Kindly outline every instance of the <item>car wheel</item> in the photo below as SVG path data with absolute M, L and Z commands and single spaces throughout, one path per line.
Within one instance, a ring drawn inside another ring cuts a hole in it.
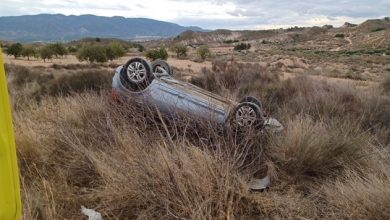
M 166 61 L 160 59 L 155 61 L 152 64 L 152 69 L 154 73 L 160 74 L 164 73 L 163 71 L 167 72 L 169 75 L 173 76 L 173 71 L 171 67 Z
M 120 77 L 122 84 L 128 89 L 132 91 L 140 91 L 144 89 L 150 84 L 153 79 L 152 69 L 150 65 L 146 60 L 139 58 L 133 58 L 128 61 L 124 66 L 121 72 Z
M 261 110 L 263 106 L 262 105 L 261 101 L 260 101 L 254 97 L 252 96 L 246 96 L 244 97 L 240 100 L 240 103 L 246 102 L 250 102 L 255 104 L 259 106 Z
M 263 114 L 259 106 L 254 103 L 250 102 L 243 102 L 238 105 L 234 110 L 232 116 L 233 125 L 239 128 L 257 128 L 263 124 L 265 119 L 264 118 Z

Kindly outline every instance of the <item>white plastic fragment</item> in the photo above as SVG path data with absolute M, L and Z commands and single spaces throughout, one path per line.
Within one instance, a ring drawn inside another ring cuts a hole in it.
M 269 117 L 271 118 L 266 119 L 265 123 L 264 121 L 265 129 L 271 132 L 279 133 L 280 132 L 284 130 L 284 127 L 277 119 L 273 118 Z
M 92 209 L 89 209 L 83 206 L 81 206 L 81 211 L 84 215 L 88 216 L 88 220 L 103 220 L 101 214 L 98 212 Z
M 263 190 L 271 186 L 271 180 L 270 176 L 267 176 L 261 179 L 255 179 L 255 178 L 250 181 L 248 185 L 250 190 L 258 191 L 259 190 Z

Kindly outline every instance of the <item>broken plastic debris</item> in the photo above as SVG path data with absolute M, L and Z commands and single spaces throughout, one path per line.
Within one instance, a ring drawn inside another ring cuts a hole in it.
M 267 119 L 264 124 L 265 125 L 265 129 L 271 131 L 271 132 L 275 132 L 277 133 L 283 131 L 284 129 L 283 125 L 276 119 L 271 117 Z
M 270 176 L 267 176 L 261 179 L 255 179 L 255 178 L 250 181 L 248 185 L 250 190 L 257 191 L 263 190 L 267 188 L 271 185 L 271 181 Z
M 91 220 L 103 220 L 101 214 L 98 212 L 92 209 L 89 209 L 83 206 L 81 206 L 81 212 L 85 215 L 89 217 L 88 219 Z

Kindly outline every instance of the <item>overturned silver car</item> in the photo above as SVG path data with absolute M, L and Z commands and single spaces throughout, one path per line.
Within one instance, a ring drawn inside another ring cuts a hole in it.
M 141 58 L 134 58 L 129 60 L 126 64 L 117 68 L 112 83 L 113 91 L 112 89 L 113 98 L 122 101 L 132 101 L 147 107 L 156 108 L 161 112 L 168 115 L 178 115 L 182 113 L 202 118 L 207 120 L 211 120 L 224 125 L 228 124 L 243 128 L 269 129 L 278 132 L 283 130 L 283 126 L 274 118 L 267 117 L 263 114 L 261 102 L 252 96 L 245 97 L 239 102 L 234 101 L 217 95 L 207 91 L 189 83 L 176 80 L 173 76 L 171 68 L 165 61 L 157 60 L 151 64 L 147 61 Z

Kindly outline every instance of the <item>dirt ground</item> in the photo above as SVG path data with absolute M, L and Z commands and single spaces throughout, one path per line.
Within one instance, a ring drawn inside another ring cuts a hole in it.
M 251 63 L 259 63 L 262 67 L 282 65 L 278 71 L 283 80 L 290 79 L 303 74 L 307 74 L 311 65 L 304 63 L 299 59 L 292 57 L 293 58 L 277 59 L 276 61 L 267 63 L 263 61 L 257 62 L 248 62 Z M 73 55 L 67 55 L 61 58 L 55 58 L 48 60 L 45 63 L 42 59 L 30 58 L 30 60 L 20 57 L 16 59 L 13 57 L 3 53 L 4 63 L 7 64 L 11 64 L 29 67 L 50 67 L 54 64 L 62 65 L 75 64 L 88 64 L 88 61 L 80 61 Z M 212 61 L 196 62 L 186 59 L 178 59 L 170 56 L 167 61 L 172 67 L 180 69 L 182 74 L 182 79 L 188 79 L 200 72 L 201 72 L 202 68 L 212 68 Z M 313 75 L 309 74 L 310 77 L 314 79 L 343 85 L 349 87 L 354 87 L 366 89 L 376 85 L 378 83 L 374 81 L 368 80 L 363 81 L 345 78 L 340 78 L 330 77 L 323 75 Z M 109 63 L 120 65 L 124 64 L 129 58 L 140 56 L 137 54 L 130 53 L 125 56 L 110 62 Z M 214 54 L 216 51 L 229 53 L 229 47 L 221 47 L 221 50 L 213 50 Z
M 72 64 L 88 64 L 88 61 L 80 61 L 73 55 L 68 55 L 62 58 L 54 58 L 45 62 L 41 59 L 31 58 L 28 60 L 25 58 L 20 57 L 16 59 L 13 57 L 3 53 L 4 63 L 8 64 L 23 65 L 21 66 L 32 67 L 38 66 L 49 67 L 55 64 L 63 65 Z M 169 58 L 168 61 L 172 66 L 177 68 L 182 69 L 190 70 L 194 72 L 199 72 L 202 68 L 206 67 L 207 68 L 211 68 L 211 61 L 205 61 L 201 63 L 188 60 L 172 58 Z M 111 62 L 119 65 L 126 63 L 127 60 L 136 56 L 132 54 L 127 55 L 129 56 L 122 57 Z

